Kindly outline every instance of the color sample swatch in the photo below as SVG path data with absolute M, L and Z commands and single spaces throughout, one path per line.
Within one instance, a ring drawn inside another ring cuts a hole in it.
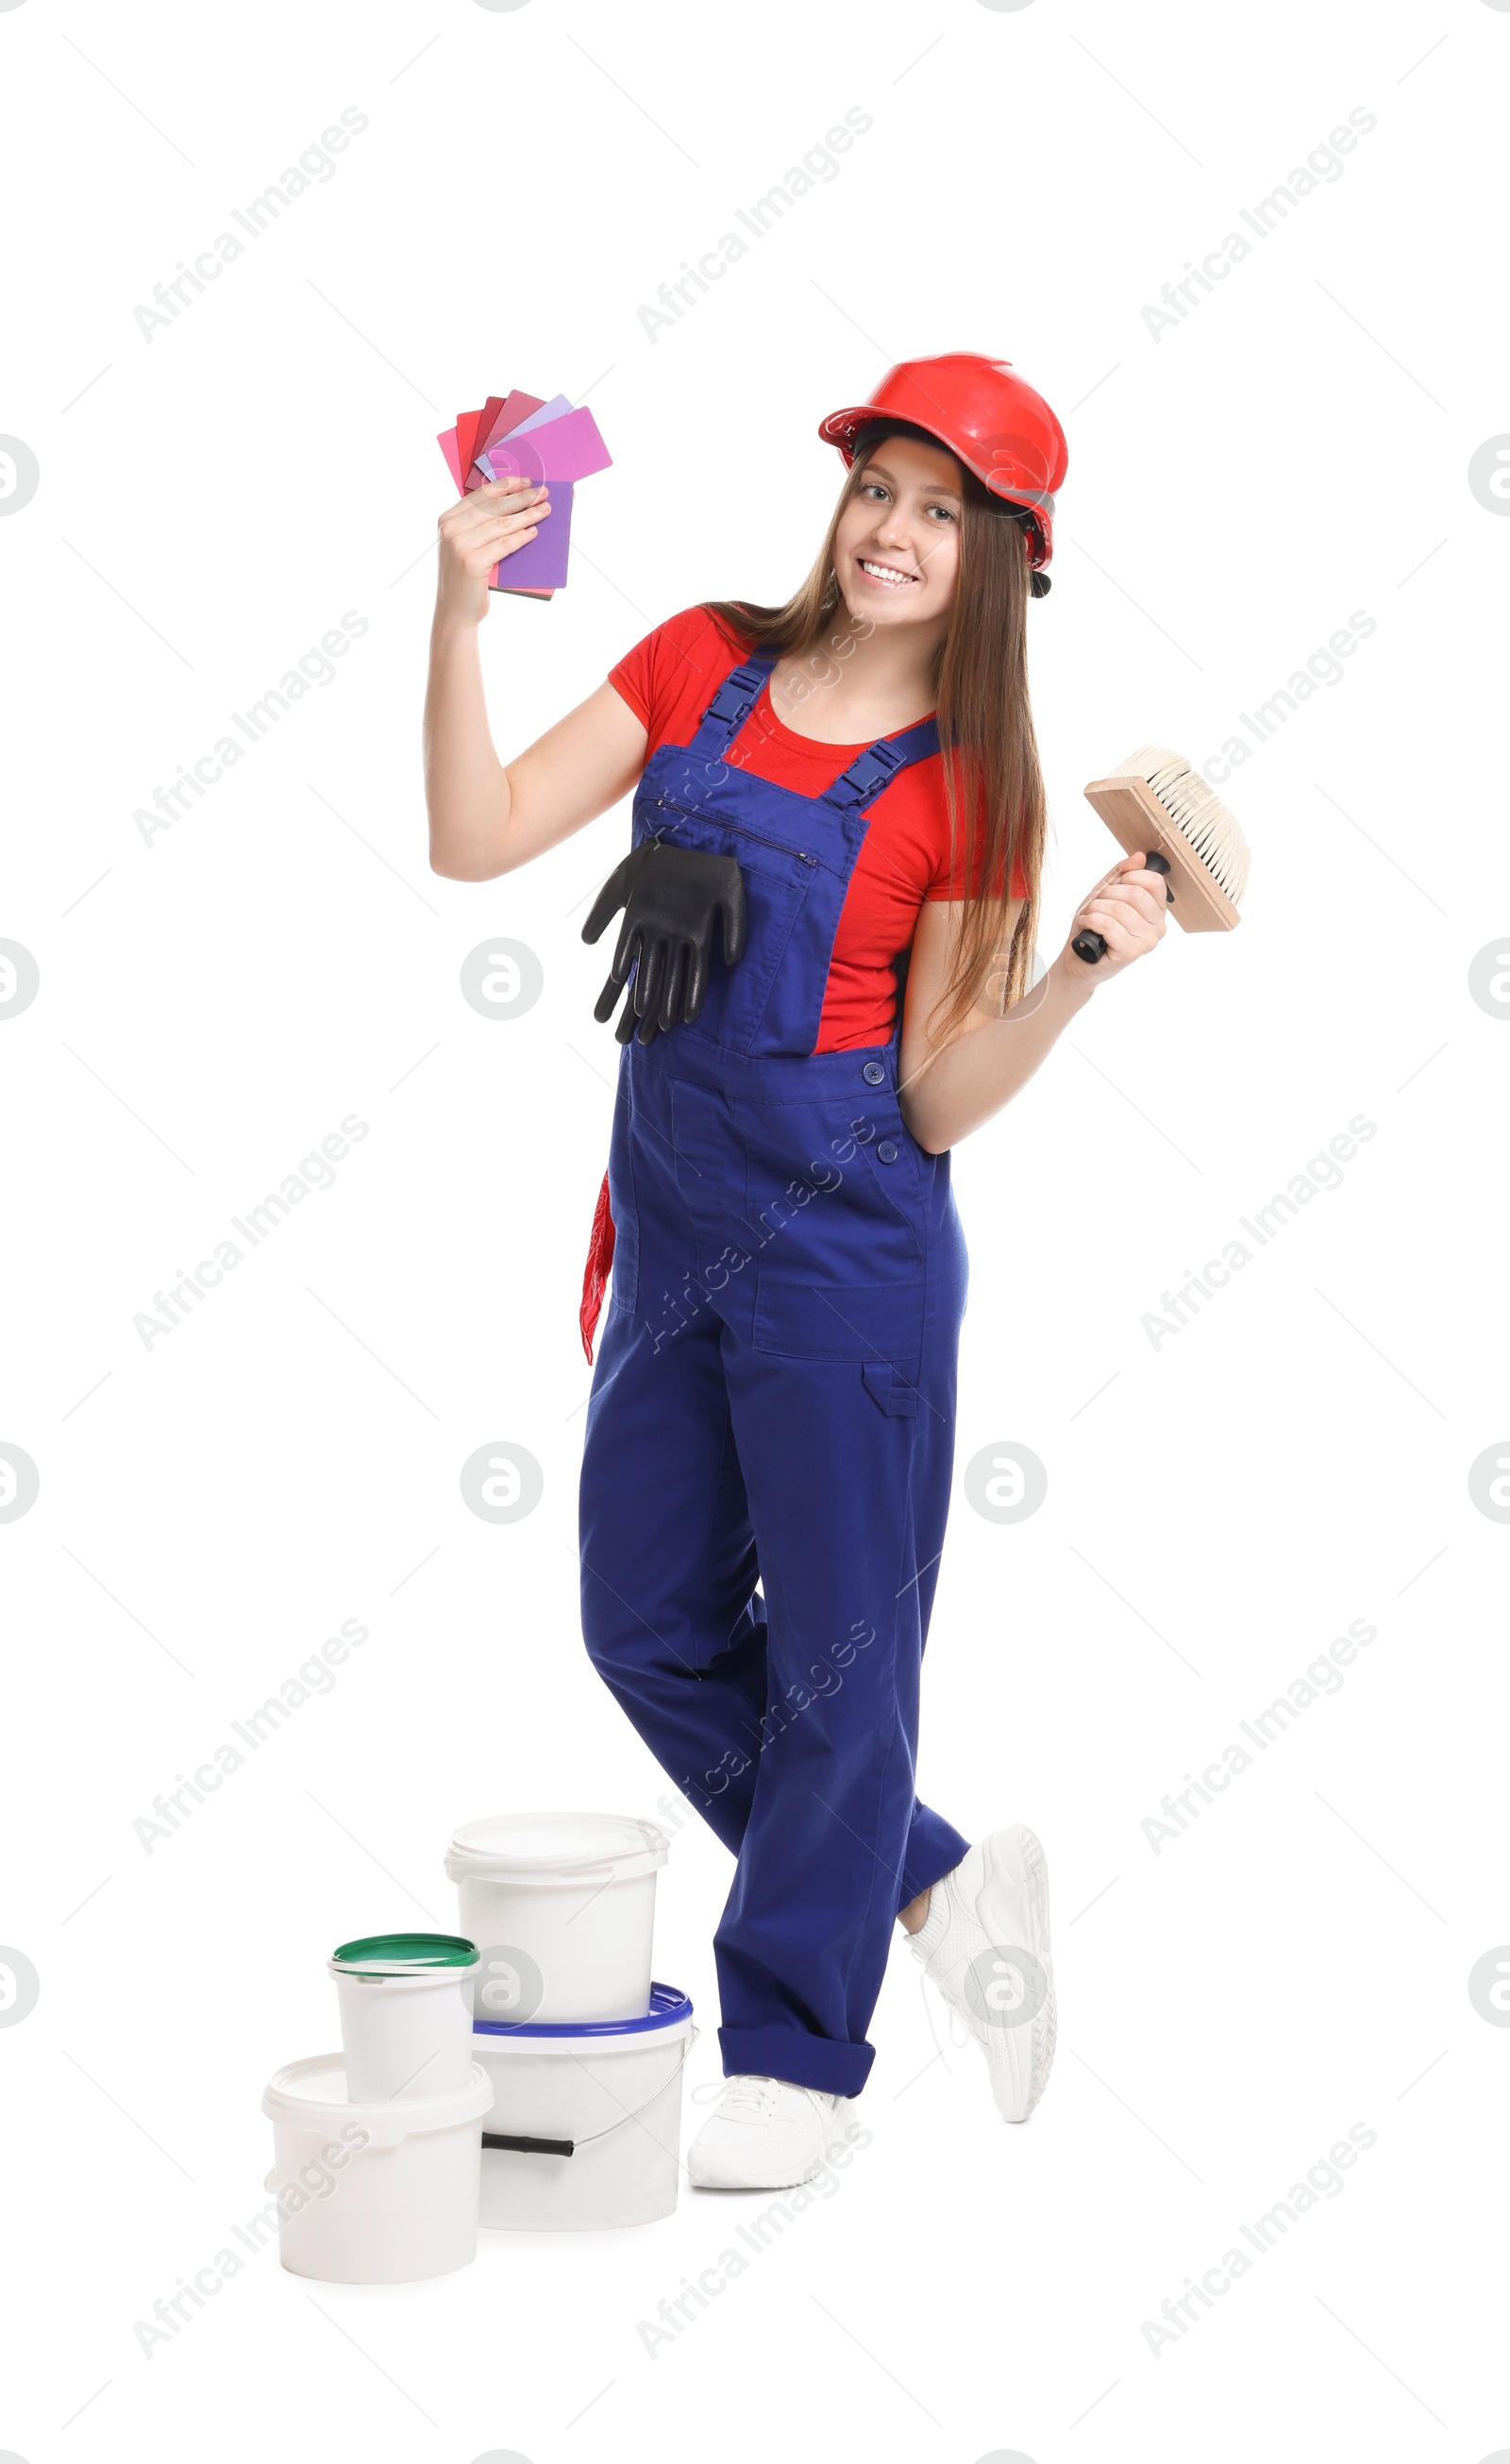
M 549 498 L 552 511 L 536 531 L 536 535 L 494 568 L 491 587 L 549 590 L 553 592 L 566 583 L 574 489 L 571 482 L 552 482 Z M 508 580 L 501 583 L 498 577 L 506 573 Z
M 495 416 L 479 427 L 474 462 L 466 476 L 465 485 L 469 490 L 485 481 L 489 473 L 479 466 L 484 452 L 534 412 L 544 407 L 538 398 L 515 388 L 496 407 Z
M 583 479 L 610 466 L 611 460 L 590 410 L 580 407 L 543 425 L 526 424 L 476 457 L 491 477 L 497 479 L 513 474 L 550 483 Z
M 480 410 L 458 413 L 454 427 L 436 439 L 459 494 L 468 494 L 492 481 L 514 477 L 548 486 L 551 511 L 533 539 L 492 567 L 489 587 L 514 595 L 546 599 L 566 583 L 575 484 L 611 466 L 611 459 L 592 413 L 559 394 L 543 399 L 514 387 L 503 396 L 491 396 Z

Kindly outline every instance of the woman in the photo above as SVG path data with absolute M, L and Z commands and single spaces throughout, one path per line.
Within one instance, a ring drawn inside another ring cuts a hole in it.
M 1046 819 L 1025 673 L 1027 603 L 1047 590 L 1054 501 L 1068 457 L 1053 410 L 1003 363 L 955 353 L 897 367 L 868 402 L 821 424 L 849 472 L 809 581 L 780 610 L 726 603 L 687 610 L 643 641 L 586 701 L 504 768 L 491 746 L 475 641 L 491 571 L 549 517 L 548 490 L 512 481 L 479 490 L 444 514 L 426 731 L 432 865 L 449 878 L 486 880 L 523 865 L 635 790 L 632 852 L 603 886 L 586 937 L 626 909 L 600 1019 L 624 987 L 619 1096 L 582 1308 L 588 1343 L 611 1257 L 612 1298 L 588 1409 L 581 1489 L 581 1608 L 589 1653 L 648 1746 L 738 1860 L 716 1941 L 726 2089 L 688 2155 L 694 2184 L 773 2189 L 811 2178 L 874 2057 L 865 2039 L 894 1922 L 985 2052 L 999 2113 L 1022 2121 L 1040 2095 L 1055 2041 L 1046 1878 L 1039 1842 L 1019 1824 L 974 1845 L 915 1797 L 919 1671 L 947 1520 L 966 1254 L 950 1187 L 949 1149 L 1014 1097 L 1082 1006 L 1163 936 L 1165 888 L 1134 855 L 1087 894 L 1048 974 L 1028 991 Z M 1068 946 L 1087 927 L 1107 944 L 1097 965 Z

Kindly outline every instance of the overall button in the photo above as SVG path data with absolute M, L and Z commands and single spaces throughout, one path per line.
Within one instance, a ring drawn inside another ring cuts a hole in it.
M 888 1164 L 894 1163 L 897 1158 L 899 1151 L 895 1143 L 889 1140 L 883 1140 L 876 1149 L 877 1157 L 882 1163 Z
M 862 1075 L 867 1084 L 877 1086 L 885 1083 L 886 1073 L 884 1066 L 877 1062 L 873 1061 L 864 1065 Z

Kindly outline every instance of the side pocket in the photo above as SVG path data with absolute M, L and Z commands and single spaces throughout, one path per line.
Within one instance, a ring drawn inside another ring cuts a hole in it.
M 921 1356 L 927 1286 L 921 1278 L 908 1284 L 810 1283 L 778 1281 L 763 1264 L 758 1269 L 753 1340 L 756 1350 L 797 1358 L 859 1364 L 891 1378 L 893 1362 L 900 1364 L 900 1383 L 918 1373 Z
M 628 1075 L 624 1069 L 615 1109 L 608 1167 L 610 1207 L 615 1232 L 608 1297 L 609 1309 L 637 1312 L 640 1237 L 630 1150 L 629 1117 L 631 1101 Z
M 891 1416 L 911 1418 L 917 1416 L 918 1393 L 889 1362 L 868 1361 L 863 1364 L 862 1375 L 867 1390 L 883 1410 Z
M 871 1137 L 861 1144 L 855 1165 L 862 1155 L 878 1199 L 904 1230 L 913 1256 L 921 1266 L 925 1254 L 921 1226 L 924 1211 L 916 1149 L 897 1113 L 894 1127 L 882 1122 Z M 881 1147 L 886 1147 L 889 1160 L 882 1159 Z

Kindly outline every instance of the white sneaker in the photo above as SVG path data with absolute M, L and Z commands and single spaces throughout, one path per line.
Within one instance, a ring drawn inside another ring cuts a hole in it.
M 836 2114 L 845 2099 L 765 2077 L 738 2075 L 728 2079 L 717 2107 L 688 2148 L 688 2178 L 696 2187 L 729 2189 L 780 2189 L 816 2178 L 834 2132 Z
M 997 2111 L 1006 2122 L 1022 2122 L 1033 2112 L 1046 2082 L 1056 2043 L 1057 2011 L 1050 1954 L 1048 1883 L 1043 1851 L 1033 1832 L 1015 1824 L 974 1845 L 958 1866 L 931 1888 L 928 1920 L 909 1939 L 911 1949 L 952 2010 L 958 2013 L 985 2054 Z

